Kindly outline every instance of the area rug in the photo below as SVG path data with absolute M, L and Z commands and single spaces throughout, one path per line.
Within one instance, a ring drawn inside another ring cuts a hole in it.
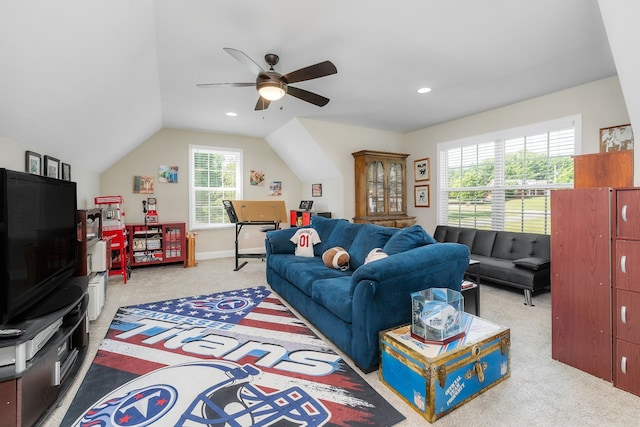
M 351 426 L 392 425 L 405 419 L 334 351 L 286 307 L 277 295 L 264 286 L 125 307 L 119 309 L 63 421 L 64 426 L 225 426 Z

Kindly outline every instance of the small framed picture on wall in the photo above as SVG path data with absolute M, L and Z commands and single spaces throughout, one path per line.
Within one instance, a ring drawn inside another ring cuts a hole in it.
M 415 185 L 414 188 L 414 207 L 430 207 L 430 185 Z
M 47 155 L 44 155 L 44 175 L 48 177 L 55 178 L 60 178 L 60 160 Z
M 424 159 L 414 160 L 414 176 L 416 182 L 423 181 L 430 181 L 430 158 L 422 158 Z
M 62 174 L 61 178 L 66 181 L 71 181 L 71 167 L 70 165 L 66 163 L 62 163 Z
M 25 171 L 31 174 L 40 175 L 42 174 L 42 158 L 40 154 L 30 151 L 26 151 L 25 162 Z
M 312 197 L 322 197 L 322 184 L 312 184 Z
M 626 124 L 600 129 L 600 153 L 616 151 L 631 150 L 634 148 L 634 138 L 632 128 L 630 124 Z

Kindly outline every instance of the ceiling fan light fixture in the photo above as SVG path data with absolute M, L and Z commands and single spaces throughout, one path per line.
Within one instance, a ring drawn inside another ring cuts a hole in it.
M 281 99 L 286 93 L 286 91 L 283 83 L 281 82 L 268 81 L 260 84 L 258 90 L 260 96 L 270 101 L 275 101 Z

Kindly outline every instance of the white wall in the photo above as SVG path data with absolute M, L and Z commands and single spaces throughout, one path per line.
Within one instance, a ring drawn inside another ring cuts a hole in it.
M 133 184 L 134 176 L 155 176 L 155 194 L 160 222 L 185 222 L 189 231 L 189 145 L 195 145 L 243 149 L 243 158 L 244 200 L 284 200 L 287 210 L 297 208 L 300 200 L 301 190 L 300 181 L 282 161 L 263 139 L 250 137 L 172 129 L 162 129 L 134 150 L 126 157 L 105 172 L 101 178 L 102 195 L 122 195 L 124 199 L 125 222 L 129 224 L 143 224 L 142 201 L 151 195 L 133 193 Z M 199 231 L 196 240 L 196 252 L 199 259 L 234 255 L 235 226 L 222 229 Z M 264 249 L 264 236 L 259 227 L 245 227 L 242 232 L 240 246 L 242 250 Z M 173 184 L 157 182 L 159 165 L 179 166 L 178 183 Z M 265 186 L 249 186 L 249 171 L 252 169 L 265 172 Z M 268 196 L 270 181 L 282 181 L 283 193 L 280 197 Z
M 341 176 L 334 179 L 328 179 L 323 182 L 323 195 L 326 199 L 327 209 L 331 211 L 335 217 L 351 219 L 355 216 L 355 189 L 354 160 L 351 153 L 366 149 L 393 152 L 403 152 L 404 146 L 404 135 L 399 133 L 339 124 L 307 119 L 299 119 L 301 123 L 325 152 L 334 165 L 340 171 Z M 304 191 L 311 191 L 309 182 Z
M 431 181 L 425 182 L 431 186 L 431 208 L 415 208 L 413 201 L 413 187 L 415 183 L 412 169 L 408 178 L 409 183 L 408 194 L 409 214 L 417 216 L 417 222 L 428 231 L 432 232 L 437 224 L 438 178 L 437 143 L 441 143 L 518 127 L 579 114 L 582 118 L 582 153 L 595 153 L 599 151 L 599 128 L 630 123 L 620 85 L 617 76 L 579 86 L 522 102 L 410 133 L 405 136 L 405 145 L 403 149 L 411 155 L 407 162 L 412 166 L 414 160 L 429 157 L 431 164 Z
M 599 0 L 599 6 L 620 80 L 624 92 L 624 96 L 632 127 L 635 131 L 636 139 L 640 133 L 640 56 L 636 54 L 638 41 L 640 37 L 640 26 L 638 22 L 640 15 L 640 3 L 636 0 Z M 634 171 L 634 185 L 640 186 L 640 167 L 636 167 Z M 640 150 L 634 149 L 634 163 L 640 166 Z
M 56 152 L 43 152 L 38 147 L 28 146 L 20 142 L 12 140 L 0 135 L 0 151 L 2 155 L 0 158 L 0 167 L 20 171 L 25 171 L 25 151 L 32 151 L 44 156 L 45 154 L 56 158 L 66 163 L 65 159 L 60 157 Z M 78 209 L 93 208 L 93 197 L 99 194 L 99 174 L 92 172 L 80 165 L 71 163 L 71 180 L 77 183 L 77 203 Z

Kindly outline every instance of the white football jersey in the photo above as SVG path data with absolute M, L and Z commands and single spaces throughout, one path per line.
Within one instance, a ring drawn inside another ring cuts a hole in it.
M 295 251 L 295 256 L 309 257 L 314 257 L 313 245 L 322 242 L 316 230 L 312 228 L 302 228 L 297 230 L 290 240 L 292 242 L 297 245 Z

